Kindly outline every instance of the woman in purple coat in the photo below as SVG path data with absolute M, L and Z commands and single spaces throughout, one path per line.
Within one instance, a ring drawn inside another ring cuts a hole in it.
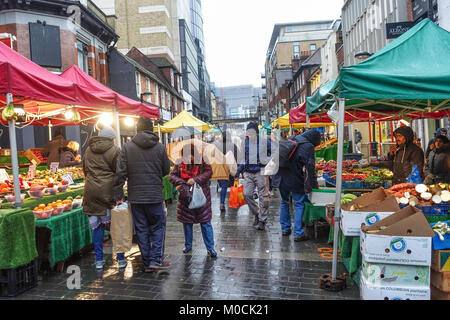
M 195 151 L 195 144 L 188 144 L 183 147 L 182 156 L 175 165 L 169 177 L 170 182 L 175 186 L 179 193 L 177 213 L 177 220 L 183 224 L 185 239 L 185 247 L 183 250 L 184 253 L 188 253 L 192 250 L 193 228 L 193 223 L 200 223 L 203 239 L 209 256 L 214 258 L 218 255 L 214 249 L 214 240 L 213 229 L 211 223 L 212 214 L 209 181 L 212 176 L 212 170 L 211 166 L 203 161 L 200 153 Z M 203 207 L 196 209 L 189 209 L 189 204 L 191 200 L 191 188 L 195 182 L 201 187 L 206 198 L 206 203 Z

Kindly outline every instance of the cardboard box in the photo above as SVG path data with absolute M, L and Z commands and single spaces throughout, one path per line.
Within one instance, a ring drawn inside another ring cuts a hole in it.
M 360 280 L 360 295 L 363 300 L 430 300 L 430 286 L 395 286 L 379 284 L 375 284 L 369 283 L 361 273 Z
M 432 253 L 432 261 L 431 268 L 436 271 L 450 271 L 450 250 L 433 250 Z
M 368 262 L 394 264 L 401 264 L 423 266 L 431 266 L 431 247 L 432 249 L 431 238 L 435 235 L 426 218 L 421 211 L 414 207 L 408 206 L 370 226 L 362 225 L 360 239 L 360 248 L 363 259 Z
M 361 224 L 371 225 L 385 218 L 399 210 L 400 208 L 394 195 L 385 196 L 385 194 L 378 193 L 377 198 L 384 198 L 380 200 L 372 200 L 375 201 L 355 211 L 341 209 L 341 227 L 342 231 L 345 236 L 360 236 Z M 347 209 L 349 209 L 356 204 L 352 204 L 350 203 L 343 206 Z M 353 201 L 356 201 L 358 198 Z
M 442 291 L 438 289 L 433 286 L 431 286 L 431 300 L 450 300 L 450 293 L 447 293 Z
M 428 287 L 430 284 L 430 267 L 424 266 L 397 265 L 393 264 L 381 264 L 371 263 L 363 260 L 362 265 L 361 272 L 365 279 L 370 284 L 374 284 L 382 286 L 396 286 L 419 287 Z
M 446 271 L 442 272 L 431 270 L 431 284 L 440 290 L 447 293 L 450 293 L 450 272 Z

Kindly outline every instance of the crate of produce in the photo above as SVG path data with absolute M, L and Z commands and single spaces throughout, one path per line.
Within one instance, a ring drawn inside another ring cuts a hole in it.
M 31 150 L 29 149 L 24 152 L 24 155 L 32 164 L 34 160 L 35 164 L 36 162 L 36 166 L 40 164 L 42 162 L 41 159 Z
M 388 189 L 391 187 L 392 187 L 393 183 L 392 185 L 392 180 L 383 180 L 382 184 L 383 188 Z
M 26 149 L 34 153 L 36 157 L 37 156 L 41 161 L 41 164 L 47 162 L 47 157 L 42 156 L 42 154 L 43 148 L 28 148 L 30 149 Z
M 363 154 L 361 153 L 347 153 L 349 154 L 344 154 L 344 160 L 354 160 L 358 161 L 362 159 Z
M 434 232 L 435 230 L 435 235 L 432 239 L 432 242 L 433 250 L 450 249 L 450 234 L 446 233 L 439 235 L 437 232 L 436 225 L 440 223 L 447 224 L 447 226 L 450 226 L 450 220 L 446 220 L 448 221 L 441 221 L 434 223 L 430 224 L 433 229 Z M 442 229 L 439 230 L 442 232 Z
M 36 286 L 38 282 L 38 260 L 37 258 L 32 261 L 24 265 L 9 269 L 0 270 L 0 296 L 14 297 Z
M 342 188 L 345 189 L 362 189 L 362 181 L 355 179 L 357 180 L 343 180 L 342 183 Z
M 364 189 L 377 189 L 381 187 L 382 187 L 382 183 L 380 182 L 363 181 L 365 180 L 361 181 L 362 187 Z

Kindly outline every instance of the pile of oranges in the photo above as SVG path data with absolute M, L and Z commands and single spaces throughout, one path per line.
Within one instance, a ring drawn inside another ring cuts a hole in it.
M 39 212 L 44 211 L 53 210 L 54 207 L 49 204 L 47 205 L 43 204 L 39 204 L 39 206 L 34 208 L 33 211 Z
M 33 210 L 37 212 L 42 211 L 53 210 L 54 208 L 67 207 L 72 204 L 72 201 L 67 199 L 65 200 L 58 200 L 54 202 L 47 204 L 39 204 L 39 206 L 35 207 Z

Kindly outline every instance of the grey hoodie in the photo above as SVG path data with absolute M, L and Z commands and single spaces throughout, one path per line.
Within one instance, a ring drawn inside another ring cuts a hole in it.
M 145 204 L 160 203 L 164 201 L 162 178 L 170 173 L 170 162 L 167 155 L 165 147 L 160 143 L 157 135 L 150 131 L 141 131 L 136 134 L 132 141 L 125 144 L 121 152 L 117 166 L 116 175 L 114 181 L 114 196 L 115 202 L 124 198 L 123 186 L 126 180 L 128 180 L 128 199 L 130 203 L 141 204 Z

